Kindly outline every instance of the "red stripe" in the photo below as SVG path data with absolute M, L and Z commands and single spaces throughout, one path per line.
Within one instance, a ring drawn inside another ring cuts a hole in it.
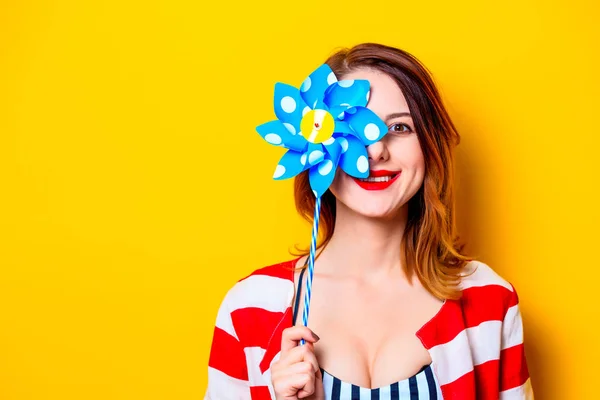
M 249 275 L 239 280 L 242 281 L 246 279 L 251 276 L 263 275 L 285 279 L 293 281 L 294 277 L 294 273 L 293 269 L 296 263 L 299 258 L 291 260 L 271 265 L 258 269 L 254 271 Z
M 477 399 L 480 400 L 488 400 L 486 399 L 495 400 L 499 398 L 499 360 L 491 360 L 475 366 L 474 369 L 476 385 Z
M 504 391 L 516 387 L 521 386 L 529 377 L 525 359 L 524 346 L 521 344 L 502 351 L 501 354 L 501 360 L 491 360 L 482 364 L 475 366 L 473 371 L 466 374 L 454 381 L 441 387 L 445 399 L 465 399 L 490 400 L 498 399 L 500 391 Z M 475 392 L 477 397 L 472 397 Z
M 252 386 L 250 387 L 251 399 L 254 400 L 271 400 L 271 396 L 267 386 Z
M 248 375 L 245 354 L 242 347 L 236 338 L 220 328 L 215 327 L 209 359 L 209 366 L 218 370 L 232 377 L 242 380 L 248 380 Z
M 269 342 L 264 356 L 259 366 L 262 373 L 264 373 L 269 367 L 271 362 L 277 353 L 278 354 L 281 350 L 281 346 L 282 334 L 283 330 L 293 325 L 293 318 L 292 307 L 288 307 L 285 312 L 284 316 L 280 322 L 277 326 Z
M 448 342 L 464 329 L 464 325 L 462 319 L 462 311 L 459 302 L 454 300 L 446 300 L 439 312 L 419 330 L 416 334 L 422 342 L 425 348 L 429 350 L 436 345 Z
M 529 377 L 529 373 L 526 361 L 525 353 L 523 344 L 520 344 L 501 351 L 500 356 L 500 371 L 501 375 L 500 386 L 500 390 L 502 391 L 514 388 L 520 386 L 526 382 Z
M 427 349 L 439 344 L 447 343 L 453 339 L 466 328 L 475 327 L 486 321 L 502 321 L 509 307 L 517 304 L 518 300 L 515 293 L 500 285 L 488 285 L 465 289 L 462 293 L 462 298 L 458 300 L 447 300 L 437 315 L 420 329 L 417 334 Z
M 444 400 L 475 400 L 475 387 L 474 372 L 470 371 L 469 373 L 465 374 L 451 383 L 440 386 Z
M 285 313 L 281 312 L 274 312 L 255 307 L 239 308 L 231 312 L 231 316 L 238 338 L 244 347 L 259 347 L 266 349 L 274 328 L 282 319 Z
M 513 292 L 502 286 L 495 285 L 480 287 L 475 287 L 468 289 L 463 292 L 465 295 L 462 300 L 463 309 L 468 310 L 466 314 L 466 327 L 472 327 L 477 326 L 483 322 L 492 320 L 503 321 L 507 310 L 518 303 L 516 297 Z

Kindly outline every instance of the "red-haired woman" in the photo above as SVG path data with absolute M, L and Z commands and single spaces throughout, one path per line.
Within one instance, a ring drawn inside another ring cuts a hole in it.
M 367 106 L 390 127 L 386 136 L 368 147 L 370 177 L 358 180 L 339 170 L 327 193 L 323 194 L 320 224 L 322 235 L 315 270 L 308 327 L 303 327 L 296 316 L 301 314 L 306 255 L 256 270 L 232 286 L 218 312 L 210 356 L 206 399 L 307 399 L 534 399 L 523 346 L 523 330 L 516 289 L 484 263 L 466 257 L 456 234 L 454 204 L 453 151 L 460 137 L 443 104 L 429 71 L 413 56 L 405 51 L 384 45 L 367 43 L 337 52 L 326 61 L 339 79 L 369 79 L 372 92 Z M 295 199 L 298 212 L 311 221 L 315 200 L 305 171 L 295 179 Z

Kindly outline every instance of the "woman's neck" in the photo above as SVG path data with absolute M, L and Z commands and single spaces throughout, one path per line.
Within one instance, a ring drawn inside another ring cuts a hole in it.
M 318 258 L 319 269 L 324 272 L 367 280 L 373 280 L 384 279 L 392 273 L 396 274 L 403 271 L 401 260 L 401 253 L 400 244 L 405 230 L 408 214 L 407 204 L 401 209 L 396 217 L 392 219 L 371 218 L 357 213 L 338 202 L 336 206 L 336 218 L 334 232 L 329 242 Z

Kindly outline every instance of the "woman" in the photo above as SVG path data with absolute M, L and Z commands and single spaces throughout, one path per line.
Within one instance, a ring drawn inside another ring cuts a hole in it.
M 399 49 L 377 44 L 364 44 L 338 52 L 325 61 L 340 79 L 369 79 L 371 90 L 368 106 L 390 127 L 386 136 L 368 147 L 370 177 L 356 180 L 339 169 L 329 191 L 323 195 L 320 228 L 323 235 L 315 268 L 308 327 L 301 326 L 296 317 L 302 313 L 302 288 L 305 281 L 306 255 L 259 269 L 239 281 L 227 294 L 218 312 L 209 362 L 209 381 L 205 399 L 307 399 L 533 399 L 524 351 L 522 322 L 515 288 L 485 264 L 464 256 L 456 234 L 454 208 L 453 149 L 460 139 L 428 71 L 415 57 Z M 314 201 L 306 172 L 295 178 L 295 200 L 299 213 L 311 221 Z

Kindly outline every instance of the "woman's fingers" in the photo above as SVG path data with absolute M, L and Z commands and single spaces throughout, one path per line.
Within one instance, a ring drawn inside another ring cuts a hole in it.
M 274 389 L 278 399 L 304 398 L 310 395 L 314 389 L 314 373 L 308 372 L 309 373 L 291 374 L 274 381 Z M 308 393 L 302 397 L 300 393 Z M 307 391 L 309 387 L 311 391 Z
M 316 373 L 319 368 L 318 362 L 316 357 L 314 353 L 314 345 L 308 341 L 305 345 L 299 346 L 288 351 L 285 355 L 280 358 L 279 363 L 282 368 L 284 368 L 287 366 L 304 361 L 310 363 L 312 366 L 313 373 Z
M 277 363 L 276 370 L 287 370 L 291 366 L 301 363 L 305 363 L 311 366 L 309 370 L 313 373 L 317 372 L 319 368 L 318 362 L 316 357 L 312 350 L 308 347 L 313 345 L 308 343 L 306 345 L 299 347 L 288 352 L 286 357 L 280 359 Z
M 296 347 L 297 347 L 301 339 L 303 339 L 307 342 L 314 343 L 319 340 L 319 337 L 307 327 L 303 326 L 292 326 L 294 327 L 286 328 L 282 333 L 282 339 L 281 346 L 282 356 L 284 356 L 286 352 L 291 350 Z
M 315 387 L 315 375 L 313 371 L 311 376 L 310 372 L 309 374 L 309 378 L 297 393 L 297 395 L 298 399 L 302 399 L 312 395 L 313 393 L 314 395 Z
M 271 377 L 275 391 L 277 400 L 295 400 L 307 398 L 315 393 L 315 389 L 320 392 L 318 386 L 319 382 L 315 382 L 316 377 L 321 375 L 317 359 L 314 353 L 314 343 L 319 340 L 318 336 L 313 333 L 309 328 L 302 326 L 294 326 L 285 329 L 282 333 L 281 357 L 273 364 Z M 305 340 L 305 345 L 298 345 L 301 339 Z

